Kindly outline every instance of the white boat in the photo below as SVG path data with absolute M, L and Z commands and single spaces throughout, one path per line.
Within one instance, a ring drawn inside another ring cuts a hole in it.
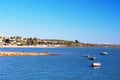
M 99 62 L 93 62 L 92 65 L 92 67 L 100 67 L 101 65 L 101 63 Z
M 102 52 L 101 55 L 108 55 L 108 53 L 106 52 Z

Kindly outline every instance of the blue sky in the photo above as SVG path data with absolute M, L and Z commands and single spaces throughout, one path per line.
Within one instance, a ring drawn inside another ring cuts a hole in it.
M 56 39 L 75 40 L 79 40 L 80 42 L 91 43 L 105 43 L 120 44 L 120 1 L 118 0 L 0 0 L 0 33 L 1 35 L 10 36 L 16 36 L 18 35 L 24 37 L 36 37 L 46 39 Z

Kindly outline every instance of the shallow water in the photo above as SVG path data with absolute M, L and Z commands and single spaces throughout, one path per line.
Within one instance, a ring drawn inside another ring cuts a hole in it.
M 61 54 L 63 55 L 55 56 L 39 56 L 35 57 L 31 56 L 27 57 L 0 57 L 0 80 L 120 80 L 120 69 L 119 71 L 120 63 L 120 49 L 116 48 L 46 48 L 48 49 L 44 48 L 0 48 L 0 51 L 5 51 L 22 52 L 20 51 L 29 52 L 38 52 L 36 53 L 43 52 L 48 51 L 48 52 L 57 54 Z M 88 54 L 96 57 L 96 60 L 94 62 L 101 62 L 102 64 L 101 68 L 99 68 L 95 69 L 91 67 L 91 64 L 93 61 L 88 60 L 87 58 L 83 57 L 83 54 Z M 102 52 L 105 51 L 109 53 L 109 55 L 100 55 L 100 52 Z

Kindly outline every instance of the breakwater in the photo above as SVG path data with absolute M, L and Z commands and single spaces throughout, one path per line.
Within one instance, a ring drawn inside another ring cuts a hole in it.
M 48 53 L 33 53 L 21 52 L 0 52 L 0 56 L 49 56 L 54 55 L 56 54 Z

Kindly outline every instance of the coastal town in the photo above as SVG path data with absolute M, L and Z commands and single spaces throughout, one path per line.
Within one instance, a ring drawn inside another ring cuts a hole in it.
M 83 46 L 83 44 L 77 41 L 78 40 L 72 41 L 63 40 L 51 39 L 39 39 L 35 37 L 33 38 L 23 38 L 19 36 L 8 37 L 4 36 L 1 35 L 0 38 L 0 46 L 5 47 L 9 46 L 10 47 L 27 47 L 25 46 L 30 47 L 61 47 L 76 46 Z
M 70 41 L 66 40 L 52 39 L 40 39 L 35 37 L 33 38 L 29 37 L 31 38 L 23 38 L 20 36 L 15 36 L 9 37 L 0 35 L 0 47 L 38 47 L 49 48 L 50 46 L 50 48 L 54 47 L 52 48 L 57 47 L 120 47 L 119 45 L 104 44 L 96 44 L 84 43 L 77 41 L 79 40 Z

